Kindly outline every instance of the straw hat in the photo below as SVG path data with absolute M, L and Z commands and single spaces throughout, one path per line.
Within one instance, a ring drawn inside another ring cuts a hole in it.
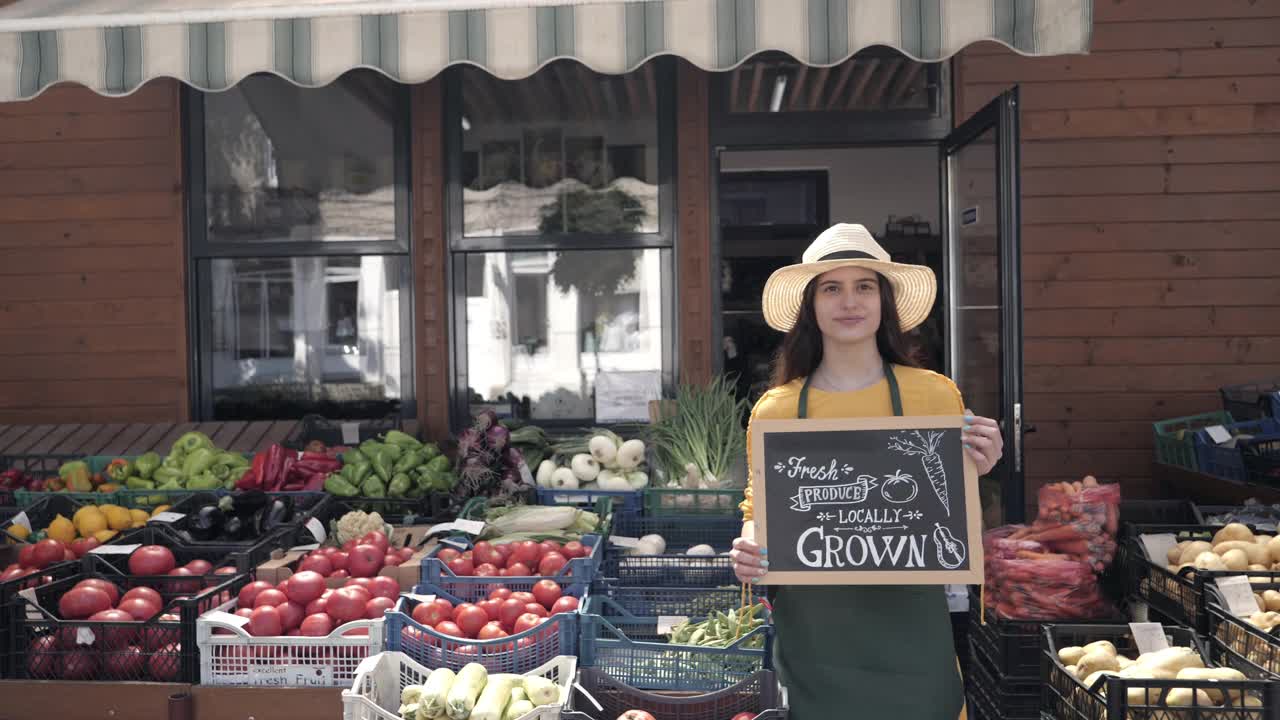
M 867 268 L 887 278 L 893 289 L 902 328 L 906 332 L 926 320 L 935 300 L 937 289 L 935 274 L 928 266 L 895 263 L 866 228 L 858 224 L 836 224 L 820 234 L 803 254 L 801 263 L 780 268 L 771 275 L 763 290 L 762 307 L 766 321 L 772 328 L 784 332 L 790 330 L 795 323 L 802 304 L 806 287 L 814 277 L 838 268 L 852 266 Z

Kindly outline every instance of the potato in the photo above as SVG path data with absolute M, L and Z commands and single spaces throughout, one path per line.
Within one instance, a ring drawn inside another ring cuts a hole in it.
M 1103 650 L 1114 657 L 1118 655 L 1118 653 L 1114 645 L 1109 641 L 1102 640 L 1104 641 L 1097 641 L 1087 644 L 1082 648 L 1085 653 L 1098 649 Z
M 1096 648 L 1086 652 L 1077 664 L 1079 674 L 1087 677 L 1095 673 L 1105 671 L 1118 672 L 1120 668 L 1114 653 L 1107 652 L 1105 648 Z
M 1063 647 L 1058 652 L 1058 656 L 1061 662 L 1065 665 L 1076 665 L 1085 653 L 1084 648 L 1077 646 Z
M 1265 611 L 1267 610 L 1265 602 L 1262 596 L 1258 593 L 1254 593 L 1254 598 L 1257 605 L 1258 605 L 1259 611 Z
M 1174 646 L 1157 651 L 1143 654 L 1137 660 L 1137 664 L 1150 668 L 1155 672 L 1165 671 L 1171 673 L 1170 677 L 1174 677 L 1181 669 L 1189 667 L 1204 667 L 1204 663 L 1198 652 L 1192 648 L 1179 646 Z
M 1212 543 L 1202 541 L 1187 542 L 1179 559 L 1180 564 L 1191 563 L 1196 557 L 1202 553 L 1212 551 L 1213 547 Z M 1280 558 L 1273 558 L 1279 561 Z
M 1236 540 L 1248 542 L 1254 542 L 1254 536 L 1252 532 L 1246 525 L 1239 523 L 1230 523 L 1215 533 L 1212 542 L 1215 545 L 1225 541 Z
M 1265 546 L 1274 536 L 1262 534 L 1254 535 L 1254 543 L 1259 544 Z
M 1255 543 L 1250 543 L 1239 541 L 1227 541 L 1214 546 L 1213 551 L 1221 556 L 1225 555 L 1227 551 L 1235 549 L 1242 550 L 1248 558 L 1248 564 L 1264 564 L 1270 562 L 1270 556 L 1265 546 L 1261 546 Z
M 1267 565 L 1259 564 L 1250 564 L 1247 569 L 1250 571 L 1269 571 L 1269 567 Z
M 1249 558 L 1243 550 L 1237 549 L 1231 549 L 1220 555 L 1221 562 L 1230 570 L 1242 571 L 1247 569 L 1249 562 Z
M 1198 569 L 1213 571 L 1224 571 L 1229 569 L 1221 557 L 1210 551 L 1206 551 L 1197 555 L 1194 560 L 1194 566 Z
M 1262 598 L 1265 604 L 1264 610 L 1275 611 L 1280 611 L 1280 591 L 1274 590 L 1265 590 L 1262 594 Z
M 1127 697 L 1129 705 L 1142 705 L 1155 704 L 1158 700 L 1160 689 L 1148 689 L 1140 688 L 1128 688 Z M 1150 669 L 1135 664 L 1117 674 L 1121 677 L 1132 679 L 1158 679 Z
M 1177 564 L 1180 560 L 1184 548 L 1187 543 L 1185 542 L 1181 542 L 1167 551 L 1167 560 L 1169 564 Z
M 1274 563 L 1280 564 L 1280 536 L 1276 536 L 1269 541 L 1266 546 L 1268 550 L 1270 559 Z
M 1132 666 L 1136 663 L 1133 660 L 1122 655 L 1117 655 L 1117 662 L 1119 666 L 1122 671 L 1127 668 Z
M 1116 675 L 1117 673 L 1113 671 L 1101 670 L 1089 674 L 1084 678 L 1083 683 L 1086 688 L 1092 689 L 1093 685 L 1099 678 L 1110 675 Z M 1101 688 L 1102 693 L 1105 695 L 1105 683 Z
M 1218 667 L 1216 668 L 1185 668 L 1179 671 L 1175 679 L 1182 680 L 1208 680 L 1231 681 L 1243 681 L 1247 679 L 1241 672 L 1232 668 Z M 1206 689 L 1205 691 L 1215 704 L 1221 704 L 1225 701 L 1223 691 L 1216 689 Z M 1238 702 L 1239 691 L 1231 691 L 1228 693 L 1234 702 Z
M 1166 706 L 1192 706 L 1194 697 L 1194 704 L 1201 707 L 1209 707 L 1215 704 L 1204 691 L 1197 689 L 1193 691 L 1189 688 L 1174 688 L 1169 690 L 1165 700 Z

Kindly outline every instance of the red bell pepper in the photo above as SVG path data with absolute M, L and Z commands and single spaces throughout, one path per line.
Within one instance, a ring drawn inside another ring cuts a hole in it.
M 272 486 L 270 490 L 277 491 L 281 490 L 288 481 L 289 475 L 293 466 L 297 461 L 295 456 L 286 453 L 282 447 L 278 446 L 273 447 L 279 448 L 278 453 L 281 458 L 281 463 L 277 471 L 272 479 Z
M 255 490 L 261 488 L 261 482 L 256 468 L 252 467 L 242 475 L 236 483 L 236 490 Z

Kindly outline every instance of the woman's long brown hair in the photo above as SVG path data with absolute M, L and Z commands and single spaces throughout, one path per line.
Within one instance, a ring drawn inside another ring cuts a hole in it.
M 818 280 L 816 275 L 806 287 L 796 323 L 784 338 L 775 360 L 772 381 L 774 387 L 784 385 L 798 378 L 810 376 L 823 360 L 823 342 L 814 307 Z M 910 367 L 920 367 L 913 355 L 913 351 L 902 329 L 892 286 L 884 276 L 877 274 L 880 297 L 881 313 L 880 323 L 875 336 L 878 350 L 885 360 L 895 365 Z

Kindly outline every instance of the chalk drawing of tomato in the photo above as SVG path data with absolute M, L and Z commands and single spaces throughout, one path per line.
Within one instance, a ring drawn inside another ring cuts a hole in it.
M 918 491 L 918 485 L 911 475 L 898 470 L 894 474 L 887 476 L 881 486 L 881 494 L 886 501 L 897 504 L 907 503 L 916 498 Z

